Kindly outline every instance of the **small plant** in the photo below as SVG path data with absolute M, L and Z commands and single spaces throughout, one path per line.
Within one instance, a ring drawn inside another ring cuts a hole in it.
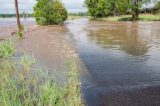
M 24 27 L 21 23 L 19 31 L 17 33 L 18 38 L 23 38 L 24 34 Z
M 24 56 L 21 57 L 21 62 L 20 62 L 24 69 L 29 70 L 30 70 L 31 66 L 36 63 L 34 57 L 26 54 L 25 52 Z
M 13 40 L 10 40 L 2 42 L 2 44 L 0 44 L 0 58 L 5 58 L 9 57 L 13 55 L 15 51 L 15 44 Z

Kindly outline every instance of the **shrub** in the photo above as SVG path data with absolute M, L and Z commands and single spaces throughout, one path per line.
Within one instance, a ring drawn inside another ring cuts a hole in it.
M 58 24 L 62 24 L 67 18 L 67 11 L 63 4 L 58 0 L 37 0 L 37 2 L 35 6 L 34 7 L 34 15 L 36 19 L 37 24 L 42 25 L 47 25 Z

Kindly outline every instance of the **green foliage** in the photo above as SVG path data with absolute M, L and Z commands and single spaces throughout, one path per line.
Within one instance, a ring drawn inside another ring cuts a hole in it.
M 21 61 L 20 61 L 22 66 L 23 66 L 24 69 L 26 69 L 26 71 L 30 70 L 30 67 L 34 64 L 36 63 L 34 57 L 26 54 L 25 55 L 21 57 Z
M 83 100 L 82 100 L 80 88 L 81 88 L 80 84 L 81 86 L 79 79 L 79 74 L 76 64 L 74 60 L 69 60 L 68 59 L 67 64 L 70 68 L 70 71 L 68 75 L 69 75 L 69 80 L 66 87 L 67 89 L 67 93 L 66 91 L 67 97 L 68 98 L 66 98 L 68 102 L 67 105 L 68 106 L 84 106 Z
M 67 18 L 67 11 L 63 4 L 58 0 L 37 0 L 37 2 L 35 6 L 34 7 L 34 15 L 36 19 L 37 24 L 42 25 L 47 25 L 58 24 L 62 24 Z
M 160 1 L 156 2 L 156 3 L 154 7 L 156 9 L 160 12 Z
M 128 10 L 130 6 L 129 4 L 130 0 L 85 0 L 85 5 L 88 9 L 88 11 L 90 14 L 92 16 L 96 18 L 97 17 L 103 17 L 117 15 L 127 13 Z
M 5 58 L 10 57 L 13 53 L 14 55 L 15 50 L 15 46 L 13 45 L 15 45 L 13 41 L 14 40 L 7 40 L 9 41 L 2 42 L 0 45 L 0 58 Z
M 88 11 L 90 14 L 92 16 L 96 18 L 97 17 L 103 17 L 116 15 L 120 15 L 124 14 L 131 13 L 132 15 L 133 20 L 137 20 L 138 18 L 139 13 L 140 11 L 140 7 L 141 9 L 143 5 L 150 2 L 152 0 L 85 0 L 85 5 L 88 9 Z
M 96 18 L 97 17 L 103 17 L 108 15 L 109 13 L 110 15 L 110 8 L 109 10 L 110 5 L 107 5 L 111 3 L 107 2 L 109 0 L 85 0 L 85 5 L 88 9 L 89 14 L 94 17 Z

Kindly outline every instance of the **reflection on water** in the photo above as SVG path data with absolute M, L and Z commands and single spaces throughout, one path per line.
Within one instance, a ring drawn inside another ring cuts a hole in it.
M 92 106 L 103 105 L 101 100 L 105 101 L 105 99 L 99 99 L 102 97 L 108 98 L 112 97 L 111 94 L 110 97 L 105 96 L 112 92 L 118 92 L 133 89 L 142 89 L 149 86 L 155 86 L 160 85 L 160 64 L 159 66 L 160 58 L 160 23 L 150 22 L 141 22 L 137 23 L 123 22 L 107 22 L 101 21 L 93 22 L 89 22 L 88 19 L 83 19 L 76 21 L 68 21 L 67 27 L 70 31 L 68 38 L 75 46 L 80 55 L 80 56 L 92 78 L 93 85 L 90 88 L 84 87 L 85 96 L 87 101 L 88 105 Z M 130 97 L 128 92 L 126 98 L 130 98 Z M 121 103 L 120 106 L 125 106 L 125 104 Z M 125 97 L 122 92 L 122 98 Z M 114 103 L 118 102 L 114 99 Z M 145 103 L 146 100 L 142 99 Z M 133 101 L 127 102 L 132 103 Z M 151 103 L 154 101 L 150 101 Z M 159 96 L 160 98 L 160 93 Z M 140 97 L 142 96 L 137 96 Z
M 101 28 L 97 31 L 93 32 L 93 30 L 90 30 L 89 37 L 90 35 L 90 40 L 94 40 L 98 43 L 96 44 L 103 46 L 101 47 L 112 48 L 110 49 L 114 48 L 117 49 L 117 48 L 126 52 L 129 54 L 133 55 L 134 56 L 138 56 L 143 55 L 148 51 L 149 47 L 149 45 L 147 45 L 147 41 L 140 36 L 138 36 L 138 30 L 135 29 L 136 26 L 134 25 L 130 25 L 132 26 L 124 26 L 124 29 L 120 28 L 120 27 L 114 32 L 113 33 L 113 29 L 109 29 Z

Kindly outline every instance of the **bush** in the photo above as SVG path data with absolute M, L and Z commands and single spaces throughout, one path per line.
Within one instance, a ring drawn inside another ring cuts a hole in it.
M 37 0 L 37 2 L 35 6 L 34 7 L 34 15 L 36 19 L 37 24 L 42 25 L 47 25 L 58 24 L 62 24 L 67 18 L 67 11 L 63 4 L 58 0 Z

